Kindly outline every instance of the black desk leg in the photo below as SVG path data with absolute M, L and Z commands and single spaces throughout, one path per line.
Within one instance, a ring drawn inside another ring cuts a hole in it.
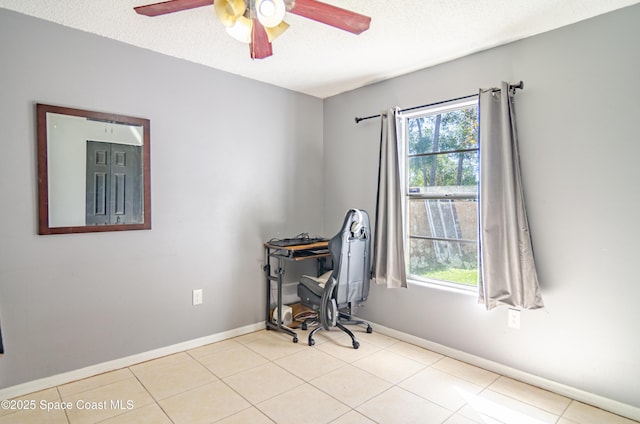
M 282 324 L 282 311 L 283 307 L 282 294 L 282 289 L 284 272 L 284 264 L 282 263 L 282 259 L 278 258 L 278 262 L 277 277 L 273 277 L 271 273 L 270 258 L 270 253 L 269 248 L 266 248 L 266 258 L 264 270 L 265 272 L 267 285 L 266 306 L 266 329 L 268 330 L 272 329 L 278 331 L 285 332 L 293 337 L 293 342 L 297 344 L 298 340 L 297 333 L 290 328 Z M 278 311 L 278 316 L 275 324 L 270 321 L 270 303 L 271 281 L 277 281 L 278 291 L 277 299 Z

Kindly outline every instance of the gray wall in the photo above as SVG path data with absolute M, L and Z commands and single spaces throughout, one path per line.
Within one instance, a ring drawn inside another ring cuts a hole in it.
M 637 74 L 640 67 L 640 4 L 561 29 L 326 99 L 324 105 L 324 227 L 327 232 L 336 229 L 348 207 L 361 207 L 375 213 L 379 120 L 354 124 L 353 117 L 371 115 L 391 106 L 410 107 L 474 93 L 480 87 L 498 86 L 501 81 L 525 81 L 525 89 L 515 96 L 525 195 L 546 309 L 522 312 L 521 330 L 508 329 L 506 307 L 486 313 L 473 296 L 413 285 L 406 290 L 373 287 L 369 300 L 359 314 L 379 324 L 524 371 L 640 408 L 640 290 L 638 265 L 640 256 L 640 192 L 636 186 L 640 176 L 640 139 L 640 79 Z
M 0 357 L 0 388 L 5 387 L 252 324 L 263 320 L 262 242 L 278 234 L 320 233 L 322 163 L 308 158 L 322 158 L 322 101 L 317 99 L 0 9 L 0 258 L 0 320 L 6 355 Z M 152 230 L 95 234 L 37 236 L 37 185 L 35 123 L 35 102 L 143 117 L 151 120 Z M 191 290 L 204 288 L 204 305 L 191 307 Z

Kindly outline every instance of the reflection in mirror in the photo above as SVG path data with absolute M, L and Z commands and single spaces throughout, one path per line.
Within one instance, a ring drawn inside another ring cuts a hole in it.
M 151 229 L 149 157 L 150 123 L 145 119 L 39 104 L 37 108 L 38 134 L 39 217 L 39 234 L 49 234 L 146 229 Z

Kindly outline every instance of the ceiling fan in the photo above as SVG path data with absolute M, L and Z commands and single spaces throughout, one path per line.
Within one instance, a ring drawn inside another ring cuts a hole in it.
M 371 18 L 348 10 L 314 0 L 170 0 L 157 3 L 140 6 L 133 8 L 137 13 L 151 17 L 200 7 L 213 5 L 218 18 L 226 27 L 228 33 L 234 38 L 249 44 L 250 48 L 250 55 L 252 59 L 262 59 L 273 55 L 271 42 L 290 26 L 284 21 L 285 11 L 356 34 L 359 34 L 369 29 Z

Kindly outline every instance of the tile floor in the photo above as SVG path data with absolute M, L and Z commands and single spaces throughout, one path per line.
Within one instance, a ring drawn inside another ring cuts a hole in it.
M 318 333 L 315 346 L 309 347 L 306 342 L 306 332 L 299 331 L 301 342 L 294 344 L 289 336 L 271 331 L 260 331 L 74 382 L 21 397 L 14 404 L 35 409 L 19 411 L 0 409 L 0 423 L 88 423 L 197 424 L 201 423 L 302 424 L 320 423 L 351 424 L 378 423 L 517 424 L 538 423 L 579 424 L 630 423 L 635 422 L 576 401 L 499 375 L 377 333 L 357 332 L 361 347 L 355 351 L 346 335 L 338 330 Z

